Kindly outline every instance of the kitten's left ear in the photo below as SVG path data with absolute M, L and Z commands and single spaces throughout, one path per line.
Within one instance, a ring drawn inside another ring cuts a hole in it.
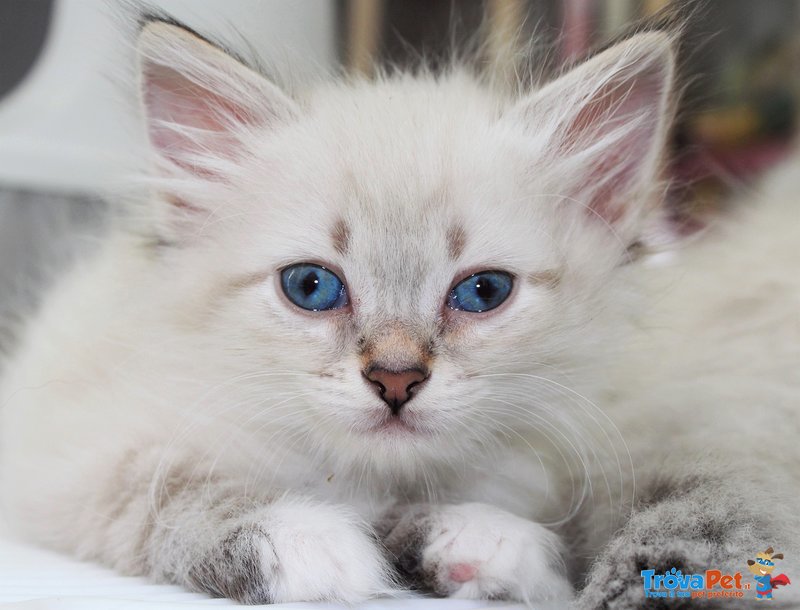
M 242 138 L 252 126 L 265 126 L 289 119 L 296 114 L 296 104 L 265 78 L 209 42 L 179 26 L 160 21 L 152 21 L 142 28 L 138 41 L 141 93 L 148 132 L 152 145 L 163 158 L 200 177 L 219 174 L 215 169 L 215 160 L 236 158 L 242 151 Z
M 661 159 L 671 118 L 670 96 L 674 70 L 673 54 L 668 36 L 657 31 L 637 35 L 601 53 L 518 103 L 509 114 L 511 118 L 522 123 L 524 129 L 534 137 L 545 138 L 544 152 L 548 165 L 557 163 L 564 196 L 614 227 L 615 231 L 624 233 L 635 225 L 652 204 L 653 186 L 658 183 Z

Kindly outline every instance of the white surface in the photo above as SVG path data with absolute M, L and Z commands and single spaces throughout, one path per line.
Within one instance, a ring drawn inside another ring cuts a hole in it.
M 0 537 L 0 609 L 43 610 L 199 610 L 207 608 L 242 607 L 224 599 L 211 599 L 199 594 L 189 593 L 179 587 L 153 584 L 142 578 L 125 577 L 93 564 L 76 561 L 65 556 Z M 480 608 L 499 607 L 510 610 L 522 610 L 522 605 L 459 600 L 419 599 L 376 600 L 359 605 L 356 610 L 475 610 Z M 294 603 L 268 606 L 272 610 L 286 609 L 297 610 L 355 610 L 345 606 L 332 604 Z
M 128 171 L 137 148 L 145 140 L 128 93 L 114 80 L 125 79 L 133 62 L 131 33 L 123 30 L 115 0 L 57 0 L 52 25 L 43 51 L 33 70 L 19 87 L 0 102 L 0 182 L 15 186 L 92 192 L 112 184 Z M 242 39 L 247 40 L 257 55 L 292 76 L 302 78 L 323 72 L 331 67 L 335 59 L 334 3 L 311 0 L 147 0 L 150 6 L 159 7 L 198 30 L 236 45 Z

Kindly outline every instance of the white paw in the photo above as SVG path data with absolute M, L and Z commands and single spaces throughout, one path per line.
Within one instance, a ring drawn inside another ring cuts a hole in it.
M 571 598 L 572 590 L 563 573 L 560 541 L 557 536 L 542 526 L 491 506 L 477 503 L 436 507 L 430 515 L 429 528 L 421 555 L 421 572 L 437 593 L 458 598 L 482 598 L 511 599 L 527 602 L 548 599 L 566 600 Z
M 372 536 L 358 519 L 341 507 L 328 505 L 281 501 L 268 509 L 263 528 L 267 535 L 262 555 L 262 564 L 269 576 L 270 600 L 274 603 L 301 601 L 330 600 L 353 603 L 372 597 L 388 594 L 391 590 L 391 570 Z
M 195 560 L 186 574 L 185 581 L 191 588 L 209 593 L 214 596 L 231 598 L 248 604 L 259 604 L 304 601 L 337 601 L 350 604 L 390 593 L 393 582 L 390 569 L 372 534 L 357 518 L 342 507 L 285 498 L 242 515 L 229 524 L 229 529 L 199 560 Z

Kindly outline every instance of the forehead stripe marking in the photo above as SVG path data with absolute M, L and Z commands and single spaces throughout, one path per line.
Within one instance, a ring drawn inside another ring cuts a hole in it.
M 349 246 L 350 232 L 349 228 L 343 220 L 339 219 L 334 225 L 331 235 L 334 249 L 341 255 L 344 255 L 347 251 Z
M 448 253 L 451 259 L 456 259 L 460 257 L 466 244 L 466 235 L 464 229 L 458 225 L 454 225 L 447 231 L 447 241 Z

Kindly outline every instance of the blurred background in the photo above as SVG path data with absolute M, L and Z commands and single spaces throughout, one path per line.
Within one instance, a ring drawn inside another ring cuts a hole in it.
M 800 0 L 708 0 L 704 2 L 646 0 L 151 0 L 148 5 L 162 9 L 201 32 L 234 44 L 246 40 L 254 51 L 291 80 L 305 81 L 339 68 L 369 74 L 376 64 L 408 65 L 424 57 L 433 62 L 446 57 L 455 42 L 480 43 L 484 60 L 503 64 L 512 37 L 533 38 L 540 73 L 547 74 L 624 34 L 631 25 L 675 7 L 690 9 L 680 48 L 683 94 L 672 144 L 670 209 L 677 226 L 688 233 L 725 207 L 726 193 L 751 181 L 787 153 L 800 109 Z M 117 80 L 129 71 L 131 32 L 123 26 L 121 3 L 114 0 L 0 0 L 0 315 L 19 294 L 34 303 L 33 278 L 62 259 L 69 245 L 92 231 L 104 214 L 103 193 L 123 178 L 143 140 L 134 107 Z

